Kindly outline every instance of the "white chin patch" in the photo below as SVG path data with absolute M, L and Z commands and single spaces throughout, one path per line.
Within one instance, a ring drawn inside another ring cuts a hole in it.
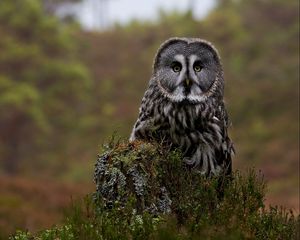
M 199 103 L 205 101 L 207 97 L 202 93 L 200 91 L 196 91 L 197 93 L 193 90 L 188 94 L 187 95 L 184 91 L 186 90 L 182 87 L 178 87 L 171 95 L 170 93 L 170 99 L 175 102 L 179 102 L 186 101 L 193 103 Z
M 164 95 L 169 98 L 171 101 L 181 103 L 179 102 L 187 101 L 191 103 L 199 103 L 204 101 L 208 98 L 207 97 L 206 95 L 195 95 L 191 93 L 187 95 L 186 95 L 182 93 L 173 93 L 171 94 L 169 93 Z
M 187 96 L 187 100 L 190 102 L 195 103 L 199 103 L 204 101 L 208 98 L 207 97 L 206 95 L 195 95 L 197 96 L 190 94 Z
M 159 81 L 159 86 L 164 96 L 168 98 L 173 102 L 177 102 L 178 103 L 185 101 L 187 101 L 191 103 L 199 103 L 205 101 L 207 98 L 206 94 L 205 94 L 198 92 L 198 94 L 195 94 L 195 92 L 193 90 L 188 94 L 186 96 L 184 87 L 178 87 L 171 93 L 167 91 L 161 86 L 160 82 Z

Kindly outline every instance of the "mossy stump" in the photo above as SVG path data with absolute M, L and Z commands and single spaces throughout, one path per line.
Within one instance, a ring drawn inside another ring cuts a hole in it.
M 283 208 L 271 207 L 269 211 L 264 206 L 265 188 L 265 182 L 261 174 L 256 174 L 254 170 L 250 170 L 247 174 L 242 175 L 238 172 L 234 172 L 232 176 L 205 177 L 196 169 L 192 169 L 183 162 L 183 157 L 179 150 L 163 147 L 160 143 L 136 141 L 132 143 L 111 143 L 105 147 L 104 154 L 99 155 L 95 168 L 94 178 L 96 183 L 95 206 L 101 213 L 112 211 L 113 215 L 127 220 L 130 226 L 140 225 L 145 232 L 150 220 L 150 226 L 154 227 L 157 219 L 159 223 L 166 221 L 167 225 L 171 223 L 168 219 L 175 220 L 177 227 L 185 229 L 190 235 L 207 237 L 212 236 L 219 237 L 230 236 L 234 239 L 254 238 L 261 239 L 293 239 L 296 235 L 296 225 L 297 221 L 294 217 L 292 212 L 287 212 Z M 220 190 L 222 193 L 220 198 Z M 155 228 L 151 229 L 155 232 Z
M 101 199 L 106 207 L 111 208 L 117 205 L 120 206 L 125 206 L 129 201 L 134 202 L 136 211 L 141 213 L 146 211 L 153 214 L 164 213 L 169 213 L 171 210 L 171 205 L 172 201 L 170 200 L 169 193 L 163 183 L 163 179 L 164 171 L 161 165 L 167 160 L 166 156 L 155 146 L 151 143 L 139 142 L 123 144 L 115 146 L 99 157 L 95 167 L 96 198 Z
M 147 142 L 138 141 L 131 143 L 111 144 L 107 146 L 104 154 L 100 155 L 95 166 L 95 173 L 94 178 L 96 185 L 96 190 L 95 199 L 103 204 L 106 208 L 123 207 L 130 203 L 135 212 L 139 214 L 147 212 L 155 215 L 160 214 L 175 213 L 180 221 L 184 220 L 189 207 L 191 211 L 195 203 L 199 203 L 206 211 L 210 211 L 218 206 L 220 199 L 219 200 L 220 185 L 227 181 L 226 176 L 205 178 L 198 169 L 192 169 L 183 162 L 183 158 L 179 150 L 166 148 L 155 142 Z

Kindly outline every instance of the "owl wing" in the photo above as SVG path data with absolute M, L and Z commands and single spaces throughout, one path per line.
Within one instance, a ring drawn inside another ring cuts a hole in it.
M 153 117 L 149 116 L 149 115 L 141 109 L 143 109 L 141 106 L 139 116 L 135 124 L 134 125 L 129 141 L 133 141 L 139 139 L 147 139 L 149 135 L 149 133 L 153 128 L 154 126 L 153 121 Z
M 234 148 L 233 143 L 229 137 L 228 134 L 229 121 L 227 112 L 225 108 L 224 103 L 222 103 L 217 114 L 217 116 L 220 120 L 221 128 L 222 139 L 222 143 L 221 148 L 216 150 L 216 157 L 218 164 L 223 165 L 223 167 L 225 175 L 230 175 L 232 171 L 232 156 L 233 156 L 235 152 Z
M 142 100 L 141 106 L 139 110 L 139 115 L 137 120 L 133 128 L 129 141 L 133 141 L 139 139 L 145 139 L 143 140 L 149 139 L 149 137 L 154 130 L 158 127 L 157 121 L 155 121 L 155 109 L 156 103 L 150 99 L 154 98 L 153 97 L 153 91 L 150 87 L 145 93 L 145 94 Z
M 132 141 L 139 139 L 142 140 L 155 140 L 161 142 L 168 142 L 169 136 L 168 130 L 171 128 L 167 119 L 167 116 L 163 109 L 165 105 L 164 99 L 161 95 L 156 85 L 150 85 L 144 96 L 142 100 L 141 106 L 139 110 L 139 115 L 137 120 L 134 126 L 129 140 Z

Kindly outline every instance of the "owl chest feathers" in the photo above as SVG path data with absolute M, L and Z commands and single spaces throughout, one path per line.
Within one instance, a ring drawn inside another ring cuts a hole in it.
M 153 124 L 156 131 L 160 131 L 169 132 L 165 135 L 168 135 L 173 143 L 181 147 L 181 149 L 185 155 L 191 155 L 196 146 L 204 146 L 207 148 L 211 146 L 220 148 L 222 141 L 222 133 L 219 119 L 214 114 L 214 112 L 210 106 L 205 104 L 189 105 L 173 103 L 162 103 L 154 105 L 153 117 L 154 121 Z
M 222 106 L 218 106 L 213 102 L 208 102 L 199 104 L 173 103 L 163 98 L 151 98 L 151 100 L 145 99 L 141 106 L 139 119 L 134 128 L 131 138 L 132 141 L 137 138 L 142 139 L 156 138 L 158 140 L 164 139 L 179 147 L 183 153 L 184 159 L 188 164 L 195 166 L 204 174 L 212 174 L 217 175 L 222 169 L 223 159 L 218 158 L 218 154 L 225 152 L 227 149 L 225 125 L 222 113 L 223 109 Z

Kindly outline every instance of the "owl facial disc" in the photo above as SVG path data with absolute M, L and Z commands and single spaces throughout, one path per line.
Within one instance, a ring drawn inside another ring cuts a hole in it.
M 154 65 L 154 72 L 157 83 L 162 94 L 174 102 L 178 102 L 199 103 L 204 101 L 213 94 L 218 87 L 218 80 L 222 79 L 217 76 L 222 74 L 221 66 L 218 55 L 215 49 L 206 42 L 197 40 L 197 41 L 190 40 L 186 41 L 183 39 L 174 39 L 169 42 L 163 44 L 157 55 Z

